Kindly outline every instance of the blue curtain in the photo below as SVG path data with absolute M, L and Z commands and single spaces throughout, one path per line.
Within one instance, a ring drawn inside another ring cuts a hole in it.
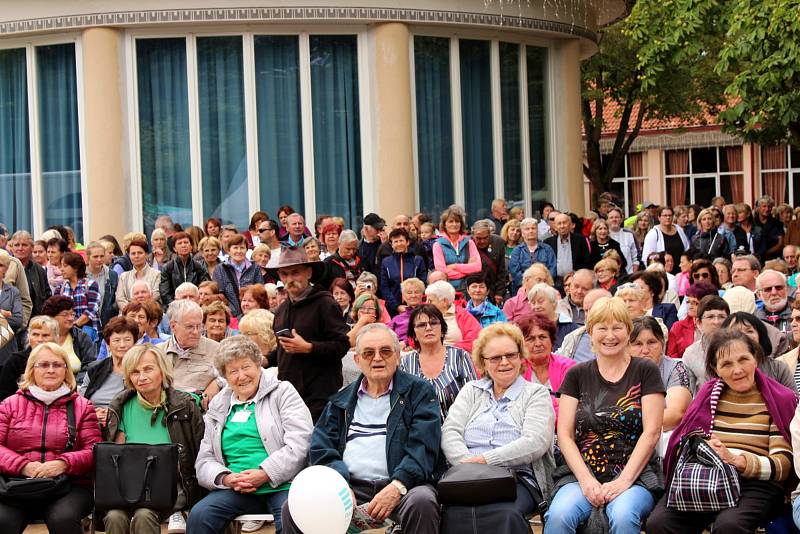
M 363 213 L 362 198 L 358 76 L 356 36 L 325 36 L 310 36 L 310 50 L 316 209 L 317 213 L 335 214 L 343 217 L 350 228 L 356 228 L 360 226 Z
M 519 44 L 500 42 L 500 60 L 501 114 L 502 119 L 503 147 L 504 198 L 511 203 L 522 207 L 523 195 L 522 170 L 522 162 L 519 69 Z
M 415 36 L 414 45 L 416 114 L 419 205 L 421 211 L 429 214 L 438 219 L 439 214 L 454 201 L 453 152 L 449 47 L 449 38 Z
M 545 86 L 547 62 L 547 49 L 539 47 L 527 46 L 526 51 L 528 95 L 528 110 L 531 180 L 533 207 L 534 212 L 541 210 L 545 201 L 550 200 L 546 172 L 546 140 L 545 117 Z
M 175 222 L 185 225 L 192 224 L 192 203 L 189 138 L 188 93 L 186 62 L 186 45 L 184 37 L 163 39 L 140 39 L 136 40 L 138 83 L 138 100 L 141 170 L 144 227 L 148 236 L 154 227 L 155 219 L 160 215 L 170 215 Z
M 255 72 L 260 194 L 260 207 L 275 218 L 279 205 L 288 204 L 300 213 L 304 213 L 304 187 L 299 70 L 299 41 L 297 36 L 254 36 Z
M 249 210 L 247 176 L 243 74 L 243 61 L 242 38 L 238 36 L 197 38 L 198 95 L 203 202 L 203 218 L 217 217 L 226 223 L 230 223 L 245 229 L 249 223 Z
M 462 130 L 464 174 L 465 208 L 471 221 L 487 217 L 490 213 L 490 206 L 495 194 L 494 185 L 493 136 L 490 55 L 491 41 L 459 39 L 460 59 Z
M 0 50 L 0 222 L 5 223 L 11 232 L 21 229 L 32 230 L 32 210 L 27 89 L 26 51 L 23 47 L 19 49 Z
M 75 47 L 72 43 L 36 47 L 38 101 L 43 201 L 45 226 L 64 225 L 72 227 L 78 240 L 83 240 L 83 228 L 81 194 L 81 178 L 75 55 Z

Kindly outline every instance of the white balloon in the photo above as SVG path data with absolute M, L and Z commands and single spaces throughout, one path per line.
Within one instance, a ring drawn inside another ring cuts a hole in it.
M 288 504 L 292 519 L 304 534 L 345 534 L 350 524 L 354 505 L 349 486 L 343 477 L 333 469 L 323 466 L 311 466 L 300 472 L 293 480 L 288 494 Z

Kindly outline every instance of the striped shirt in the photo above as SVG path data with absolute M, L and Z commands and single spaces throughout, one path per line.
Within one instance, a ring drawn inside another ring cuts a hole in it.
M 794 374 L 793 379 L 794 377 L 795 389 L 796 391 L 800 391 L 800 359 L 798 359 L 798 362 L 795 367 Z
M 746 478 L 778 482 L 786 481 L 792 471 L 792 449 L 771 418 L 761 393 L 756 390 L 748 393 L 738 393 L 726 387 L 720 397 L 714 421 L 713 432 L 733 454 L 743 454 L 747 461 L 746 470 L 741 474 Z
M 370 396 L 366 390 L 366 377 L 362 382 L 358 392 L 358 398 L 354 412 L 353 419 L 348 429 L 347 440 L 343 456 L 343 460 L 353 478 L 366 481 L 384 480 L 389 478 L 386 453 L 387 421 L 391 410 L 390 399 L 393 384 L 390 384 L 389 389 L 377 398 Z
M 445 351 L 445 360 L 440 374 L 436 377 L 431 379 L 423 374 L 418 351 L 414 351 L 401 356 L 400 369 L 410 374 L 424 379 L 434 387 L 440 404 L 440 410 L 442 422 L 446 417 L 449 409 L 462 387 L 469 382 L 478 379 L 469 354 L 463 349 L 453 346 L 446 346 Z

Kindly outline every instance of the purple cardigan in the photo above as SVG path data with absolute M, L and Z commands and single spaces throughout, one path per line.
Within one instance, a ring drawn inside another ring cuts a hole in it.
M 710 398 L 713 387 L 721 379 L 717 378 L 708 381 L 703 385 L 688 408 L 682 420 L 674 430 L 668 444 L 664 460 L 664 470 L 668 485 L 677 458 L 678 448 L 681 438 L 693 430 L 700 429 L 707 435 L 711 432 L 711 421 Z M 798 401 L 796 394 L 791 390 L 756 369 L 755 374 L 755 380 L 757 388 L 763 397 L 769 413 L 781 433 L 788 442 L 792 442 L 790 427 Z
M 414 308 L 408 307 L 405 311 L 395 316 L 388 325 L 397 335 L 401 343 L 406 342 L 408 335 L 408 330 L 410 315 Z

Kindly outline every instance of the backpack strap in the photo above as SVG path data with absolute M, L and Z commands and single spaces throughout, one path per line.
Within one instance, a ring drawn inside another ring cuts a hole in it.
M 63 452 L 68 452 L 74 449 L 76 438 L 76 424 L 75 403 L 72 399 L 66 402 L 66 410 L 68 430 L 68 438 L 65 446 Z

